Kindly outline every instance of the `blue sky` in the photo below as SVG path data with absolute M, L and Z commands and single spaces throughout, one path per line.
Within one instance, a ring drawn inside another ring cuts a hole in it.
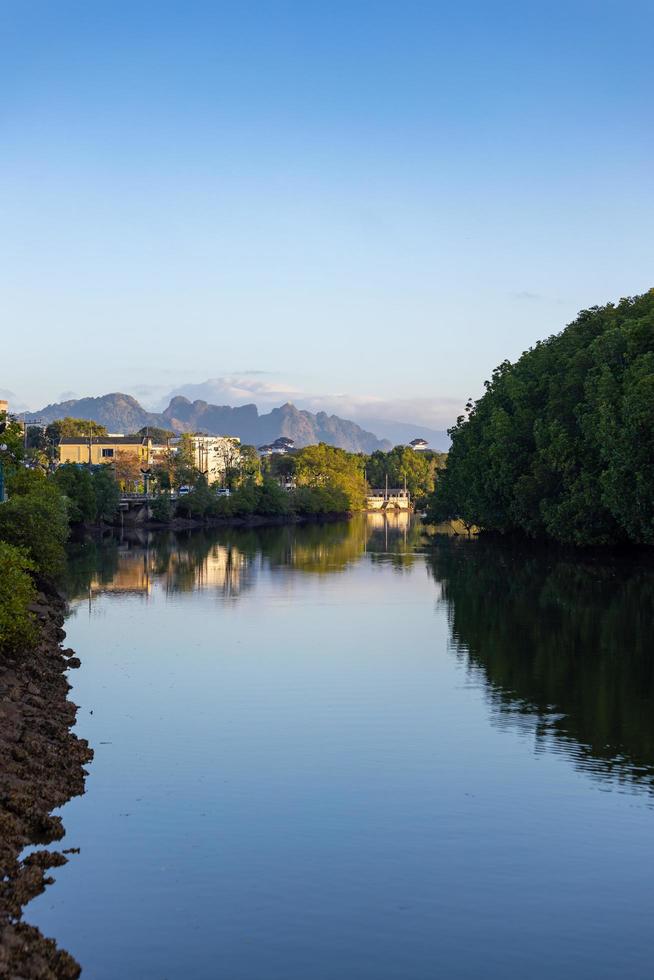
M 211 379 L 268 405 L 290 396 L 299 403 L 444 425 L 451 422 L 469 395 L 478 395 L 493 366 L 562 327 L 581 309 L 654 286 L 653 3 L 622 2 L 512 3 L 322 2 L 90 2 L 6 0 L 0 6 L 0 331 L 0 385 L 34 408 L 71 391 L 83 395 L 123 389 L 154 400 L 174 388 Z

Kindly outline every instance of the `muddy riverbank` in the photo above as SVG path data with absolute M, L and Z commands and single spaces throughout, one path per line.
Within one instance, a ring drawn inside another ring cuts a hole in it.
M 70 955 L 21 919 L 24 906 L 51 882 L 50 870 L 67 862 L 67 852 L 47 847 L 65 836 L 61 818 L 52 814 L 53 810 L 84 791 L 86 771 L 83 766 L 94 756 L 87 742 L 72 734 L 77 708 L 68 698 L 70 686 L 66 678 L 66 670 L 80 665 L 72 650 L 62 648 L 65 604 L 62 598 L 41 593 L 31 609 L 39 622 L 40 638 L 36 649 L 4 657 L 0 662 L 0 876 L 0 976 L 46 980 L 78 977 L 81 969 Z M 28 845 L 36 845 L 37 849 L 21 860 L 21 854 Z

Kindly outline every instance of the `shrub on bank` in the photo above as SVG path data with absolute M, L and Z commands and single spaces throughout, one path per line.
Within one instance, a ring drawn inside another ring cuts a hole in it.
M 159 522 L 166 523 L 171 519 L 172 513 L 171 501 L 169 496 L 163 494 L 154 499 L 151 504 L 151 511 L 152 519 Z
M 215 515 L 218 516 L 246 518 L 257 513 L 259 498 L 259 487 L 253 479 L 246 481 L 228 497 L 216 497 Z
M 351 498 L 347 490 L 332 484 L 313 487 L 303 486 L 291 491 L 284 490 L 275 479 L 265 478 L 259 483 L 252 479 L 246 481 L 228 496 L 219 495 L 205 484 L 199 484 L 190 492 L 177 500 L 175 511 L 176 516 L 191 518 L 239 518 L 244 519 L 255 516 L 266 517 L 287 517 L 296 514 L 303 516 L 314 516 L 346 514 L 352 510 Z M 156 514 L 153 506 L 153 516 L 157 521 L 169 519 Z
M 74 464 L 65 464 L 58 467 L 54 479 L 62 494 L 67 498 L 68 514 L 71 524 L 78 524 L 95 520 L 96 506 L 95 494 L 92 477 L 88 467 Z
M 110 522 L 116 518 L 119 508 L 120 492 L 111 467 L 107 465 L 99 465 L 92 473 L 95 502 L 95 520 Z
M 29 492 L 15 495 L 0 506 L 0 540 L 23 549 L 34 564 L 34 571 L 50 580 L 56 579 L 63 569 L 65 557 L 64 545 L 69 533 L 68 518 L 64 499 L 52 481 L 35 481 Z
M 70 524 L 77 524 L 106 521 L 110 522 L 115 518 L 118 508 L 120 493 L 112 467 L 108 465 L 100 465 L 92 468 L 75 464 L 63 464 L 57 470 L 54 476 L 54 481 L 66 499 Z
M 183 517 L 246 518 L 254 515 L 267 516 L 284 516 L 292 512 L 289 496 L 278 484 L 275 480 L 265 479 L 259 484 L 249 479 L 229 496 L 219 495 L 204 483 L 197 484 L 193 491 L 180 498 L 176 506 L 176 514 Z
M 348 493 L 336 487 L 325 486 L 323 487 L 299 487 L 291 493 L 291 506 L 294 512 L 303 516 L 317 516 L 331 514 L 346 514 L 351 510 Z
M 281 488 L 279 484 L 274 480 L 268 479 L 264 479 L 262 485 L 258 487 L 257 513 L 266 516 L 283 516 L 288 514 L 291 510 L 288 492 Z
M 181 517 L 192 518 L 201 518 L 207 515 L 210 511 L 215 495 L 208 486 L 206 478 L 199 477 L 194 488 L 191 492 L 179 498 L 176 507 L 176 515 Z
M 34 645 L 37 635 L 36 624 L 28 606 L 35 599 L 36 591 L 30 573 L 35 567 L 23 550 L 0 540 L 0 567 L 2 571 L 0 578 L 0 653 L 21 649 L 27 649 Z

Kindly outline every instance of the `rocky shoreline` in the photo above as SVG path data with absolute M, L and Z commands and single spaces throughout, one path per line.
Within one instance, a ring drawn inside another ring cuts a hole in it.
M 40 638 L 35 650 L 3 657 L 0 663 L 0 870 L 0 976 L 28 980 L 66 980 L 80 976 L 81 969 L 74 959 L 34 927 L 22 921 L 22 911 L 27 902 L 43 891 L 52 880 L 47 871 L 68 862 L 67 851 L 50 850 L 47 846 L 65 836 L 61 817 L 52 815 L 52 810 L 84 792 L 86 771 L 83 766 L 94 756 L 87 742 L 72 734 L 77 708 L 68 698 L 70 687 L 65 675 L 66 670 L 80 665 L 71 649 L 62 649 L 65 603 L 62 597 L 41 593 L 31 608 L 39 624 Z M 40 846 L 21 861 L 21 854 L 28 844 Z

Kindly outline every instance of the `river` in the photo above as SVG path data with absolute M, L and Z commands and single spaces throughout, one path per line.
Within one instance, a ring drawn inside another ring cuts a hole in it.
M 426 545 L 421 527 L 376 516 L 341 525 L 155 534 L 74 549 L 68 582 L 72 599 L 67 641 L 82 658 L 71 695 L 79 707 L 77 730 L 95 749 L 85 793 L 62 808 L 67 847 L 81 848 L 24 915 L 79 959 L 89 980 L 224 978 L 228 980 L 433 980 L 437 978 L 650 978 L 654 970 L 654 574 L 650 561 L 577 559 L 444 536 Z

